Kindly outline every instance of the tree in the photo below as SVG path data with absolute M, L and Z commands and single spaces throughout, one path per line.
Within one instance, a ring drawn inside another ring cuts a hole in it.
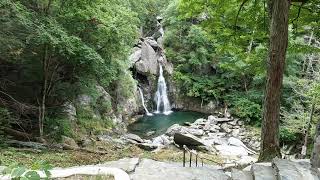
M 281 157 L 279 142 L 279 129 L 280 107 L 280 102 L 281 90 L 284 72 L 285 65 L 286 53 L 288 42 L 288 28 L 289 10 L 290 2 L 286 0 L 272 0 L 269 2 L 270 28 L 270 42 L 268 63 L 267 72 L 267 79 L 265 97 L 264 105 L 264 109 L 261 138 L 262 139 L 260 152 L 259 161 L 268 161 L 276 157 Z

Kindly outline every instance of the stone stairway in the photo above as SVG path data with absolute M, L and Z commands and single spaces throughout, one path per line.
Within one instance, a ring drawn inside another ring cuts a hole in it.
M 117 161 L 109 162 L 103 165 L 120 168 L 127 172 L 132 180 L 320 180 L 320 173 L 318 169 L 312 169 L 308 160 L 292 160 L 274 159 L 272 163 L 256 163 L 241 170 L 237 169 L 231 169 L 231 172 L 225 172 L 221 167 L 217 166 L 191 167 L 182 167 L 182 163 L 168 162 L 162 162 L 149 159 L 127 158 Z
M 203 167 L 183 167 L 182 163 L 170 162 L 162 162 L 149 159 L 129 158 L 125 158 L 117 161 L 113 161 L 91 166 L 74 167 L 65 169 L 55 169 L 51 171 L 54 171 L 72 170 L 81 168 L 85 170 L 77 173 L 92 174 L 99 174 L 99 171 L 104 169 L 108 170 L 113 169 L 123 170 L 122 173 L 132 180 L 320 180 L 320 174 L 319 169 L 315 169 L 311 168 L 309 160 L 291 160 L 275 159 L 270 163 L 256 163 L 240 170 L 234 168 L 228 171 L 219 166 L 206 165 Z M 1 176 L 1 167 L 0 170 L 0 180 Z M 91 173 L 96 170 L 98 172 Z

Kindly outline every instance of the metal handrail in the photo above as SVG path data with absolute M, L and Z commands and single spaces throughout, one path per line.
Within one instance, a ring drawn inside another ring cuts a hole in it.
M 210 161 L 217 164 L 221 166 L 224 164 L 232 164 L 230 163 L 221 163 L 211 159 L 209 159 L 205 157 L 203 157 L 199 154 L 198 154 L 196 150 L 191 150 L 185 145 L 183 145 L 183 167 L 185 167 L 186 161 L 186 152 L 189 152 L 189 167 L 191 167 L 192 163 L 192 154 L 194 154 L 196 158 L 196 167 L 198 167 L 198 157 L 201 161 L 201 164 L 203 168 L 203 164 L 204 160 Z M 237 162 L 233 162 L 231 163 L 235 163 Z

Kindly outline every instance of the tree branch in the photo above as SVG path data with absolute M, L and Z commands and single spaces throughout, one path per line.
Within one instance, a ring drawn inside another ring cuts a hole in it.
M 236 28 L 239 16 L 242 9 L 246 2 L 248 2 L 248 0 L 244 0 L 240 6 L 236 16 L 236 18 L 234 26 L 235 34 L 236 32 Z

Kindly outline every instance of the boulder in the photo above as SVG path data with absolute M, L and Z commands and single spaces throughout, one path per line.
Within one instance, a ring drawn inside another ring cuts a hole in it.
M 142 139 L 142 138 L 135 134 L 130 133 L 125 135 L 124 134 L 124 138 L 130 141 L 131 140 L 132 141 L 136 141 L 134 142 L 141 143 L 145 141 Z
M 65 144 L 74 148 L 79 148 L 78 144 L 76 143 L 74 139 L 71 138 L 66 136 L 62 136 L 62 141 L 61 139 L 62 144 Z
M 137 71 L 142 74 L 146 74 L 151 73 L 149 74 L 157 75 L 158 62 L 157 61 L 157 54 L 153 48 L 147 43 L 146 42 L 142 42 L 141 55 L 141 60 L 136 62 L 134 65 Z
M 254 180 L 277 180 L 276 175 L 276 173 L 274 169 L 270 166 L 266 166 L 257 164 L 253 164 L 251 167 L 251 173 L 253 174 Z
M 164 135 L 160 135 L 162 136 L 159 136 L 153 139 L 152 144 L 158 145 L 159 146 L 161 145 L 166 146 L 170 144 L 171 143 L 168 136 Z
M 156 149 L 160 146 L 154 144 L 148 143 L 138 143 L 137 146 L 142 149 L 149 151 L 151 151 Z
M 276 172 L 278 172 L 279 176 L 278 175 L 278 180 L 318 180 L 319 178 L 317 174 L 317 172 L 312 172 L 310 169 L 310 168 L 300 165 L 299 163 L 288 160 L 281 159 L 277 158 L 274 158 L 272 162 L 272 166 L 273 166 Z
M 186 129 L 188 128 L 181 126 L 179 124 L 175 124 L 171 126 L 167 129 L 166 134 L 166 135 L 171 136 L 172 136 L 176 133 L 187 133 Z
M 177 133 L 175 134 L 174 135 L 174 141 L 175 143 L 180 145 L 195 146 L 201 146 L 201 145 L 205 146 L 205 145 L 202 141 L 202 140 L 195 136 L 191 134 L 185 134 Z
M 221 155 L 226 156 L 248 156 L 248 153 L 246 149 L 242 147 L 232 146 L 223 144 L 221 145 L 215 145 L 215 147 L 219 152 Z

